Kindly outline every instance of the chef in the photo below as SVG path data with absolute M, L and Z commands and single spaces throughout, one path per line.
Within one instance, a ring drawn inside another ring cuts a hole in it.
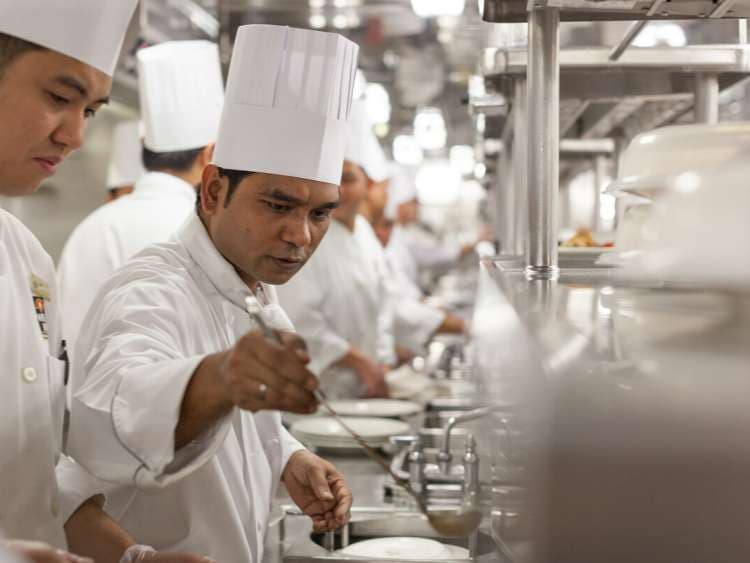
M 121 485 L 108 499 L 107 509 L 133 534 L 154 546 L 206 553 L 221 562 L 260 562 L 271 502 L 280 482 L 319 531 L 339 527 L 347 521 L 352 498 L 343 478 L 332 465 L 304 449 L 281 425 L 279 410 L 310 414 L 318 406 L 312 393 L 318 384 L 305 365 L 309 360 L 299 337 L 292 334 L 290 321 L 276 302 L 273 284 L 284 283 L 298 272 L 324 236 L 336 208 L 357 52 L 357 45 L 336 34 L 266 25 L 249 25 L 238 29 L 227 84 L 227 93 L 213 162 L 203 172 L 197 209 L 168 242 L 148 247 L 118 270 L 100 290 L 81 331 L 75 360 L 69 448 L 79 461 L 100 478 Z M 279 330 L 280 344 L 261 332 L 246 312 L 246 297 L 258 300 L 267 324 Z
M 127 120 L 119 123 L 115 126 L 112 141 L 112 152 L 108 169 L 107 184 L 107 202 L 113 201 L 132 192 L 135 184 L 145 173 L 142 162 L 141 120 Z
M 397 205 L 392 205 L 390 212 L 394 224 L 390 239 L 394 247 L 399 249 L 397 258 L 400 262 L 404 272 L 408 274 L 413 283 L 418 284 L 420 271 L 427 269 L 446 269 L 465 257 L 473 253 L 478 241 L 490 239 L 489 231 L 484 232 L 474 241 L 464 244 L 440 241 L 419 222 L 419 203 L 416 191 L 413 187 L 413 183 L 409 182 L 412 186 L 400 197 L 396 197 L 399 201 Z M 400 253 L 403 249 L 408 249 L 408 255 Z M 402 196 L 407 194 L 408 200 Z
M 341 398 L 370 397 L 384 397 L 388 395 L 385 377 L 387 367 L 395 362 L 393 334 L 393 305 L 388 285 L 388 274 L 383 251 L 369 223 L 359 212 L 371 182 L 387 180 L 387 162 L 366 116 L 364 100 L 357 100 L 354 104 L 341 182 L 341 200 L 328 233 L 317 252 L 299 274 L 278 289 L 281 302 L 299 332 L 307 341 L 311 358 L 310 369 L 320 377 L 321 385 L 329 396 Z
M 379 240 L 385 249 L 385 255 L 395 293 L 394 337 L 397 349 L 404 348 L 407 356 L 421 353 L 431 338 L 436 334 L 462 334 L 466 328 L 464 320 L 451 313 L 424 303 L 425 296 L 413 280 L 411 268 L 416 278 L 417 265 L 411 253 L 402 240 L 392 238 L 393 229 L 399 206 L 410 202 L 416 198 L 416 191 L 407 172 L 395 163 L 391 163 L 390 168 L 391 173 L 384 212 L 374 228 Z
M 59 301 L 52 260 L 29 230 L 8 213 L 0 209 L 0 356 L 0 524 L 4 538 L 0 544 L 34 562 L 68 563 L 81 560 L 65 551 L 65 547 L 103 562 L 132 561 L 133 540 L 100 509 L 97 484 L 75 463 L 60 455 L 66 378 L 65 346 L 61 336 Z M 60 162 L 82 145 L 86 121 L 108 100 L 112 76 L 125 32 L 135 8 L 135 0 L 78 0 L 74 2 L 50 2 L 46 0 L 5 0 L 0 6 L 0 195 L 21 196 L 33 193 L 44 179 L 53 175 Z M 153 558 L 162 561 L 186 561 L 191 559 Z
M 58 270 L 63 306 L 66 312 L 64 332 L 69 342 L 74 346 L 83 319 L 99 288 L 114 270 L 147 245 L 168 240 L 195 207 L 195 187 L 200 181 L 203 169 L 210 161 L 223 103 L 223 86 L 218 49 L 215 43 L 199 40 L 168 42 L 140 50 L 137 54 L 139 74 L 139 94 L 145 132 L 142 155 L 147 173 L 139 179 L 132 194 L 94 211 L 74 230 L 63 249 Z

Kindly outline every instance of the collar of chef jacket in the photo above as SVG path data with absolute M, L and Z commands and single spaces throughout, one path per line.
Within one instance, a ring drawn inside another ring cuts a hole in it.
M 177 233 L 177 238 L 184 246 L 191 257 L 205 274 L 217 291 L 234 305 L 245 311 L 245 298 L 253 294 L 231 264 L 218 251 L 209 236 L 197 213 L 192 213 Z M 262 313 L 267 323 L 279 330 L 293 330 L 293 325 L 278 304 L 275 290 L 267 284 L 262 284 L 263 290 L 268 299 L 270 304 L 263 307 Z
M 168 173 L 160 172 L 148 172 L 137 181 L 134 187 L 134 192 L 140 196 L 147 196 L 152 194 L 161 197 L 170 196 L 189 197 L 193 202 L 196 198 L 196 189 L 184 180 Z

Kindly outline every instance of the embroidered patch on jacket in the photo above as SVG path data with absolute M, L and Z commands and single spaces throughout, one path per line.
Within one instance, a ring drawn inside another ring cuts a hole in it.
M 30 276 L 30 286 L 34 308 L 41 333 L 44 339 L 48 339 L 48 322 L 46 308 L 46 302 L 50 300 L 50 294 L 49 285 L 42 279 L 32 273 Z

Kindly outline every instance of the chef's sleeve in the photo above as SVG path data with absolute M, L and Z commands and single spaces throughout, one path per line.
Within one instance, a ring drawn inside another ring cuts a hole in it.
M 316 282 L 314 264 L 308 263 L 306 267 L 287 283 L 276 287 L 277 294 L 281 305 L 293 323 L 296 331 L 306 342 L 311 359 L 310 363 L 307 367 L 318 376 L 329 367 L 339 361 L 349 352 L 351 345 L 345 337 L 334 330 L 325 313 L 324 302 L 324 284 Z
M 100 292 L 80 336 L 74 358 L 71 421 L 68 449 L 74 458 L 98 478 L 121 484 L 132 485 L 145 490 L 158 490 L 194 472 L 210 459 L 221 445 L 229 428 L 228 416 L 175 452 L 175 431 L 179 422 L 181 403 L 187 387 L 203 356 L 190 354 L 200 336 L 202 319 L 188 317 L 181 312 L 195 309 L 182 306 L 195 297 L 163 285 L 139 280 L 108 293 Z
M 397 302 L 394 328 L 394 332 L 396 344 L 404 347 L 415 353 L 423 351 L 425 345 L 436 332 L 445 320 L 446 313 L 439 309 L 420 302 L 410 297 L 405 297 Z
M 58 486 L 61 512 L 63 523 L 67 521 L 80 506 L 93 497 L 103 503 L 107 493 L 112 486 L 94 477 L 69 457 L 61 455 L 55 469 Z

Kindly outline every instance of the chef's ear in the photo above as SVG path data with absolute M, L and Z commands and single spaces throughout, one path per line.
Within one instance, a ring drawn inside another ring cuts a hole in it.
M 213 215 L 220 206 L 222 197 L 221 190 L 225 187 L 218 169 L 214 164 L 209 164 L 203 169 L 202 179 L 200 187 L 200 206 L 202 211 L 208 215 Z

